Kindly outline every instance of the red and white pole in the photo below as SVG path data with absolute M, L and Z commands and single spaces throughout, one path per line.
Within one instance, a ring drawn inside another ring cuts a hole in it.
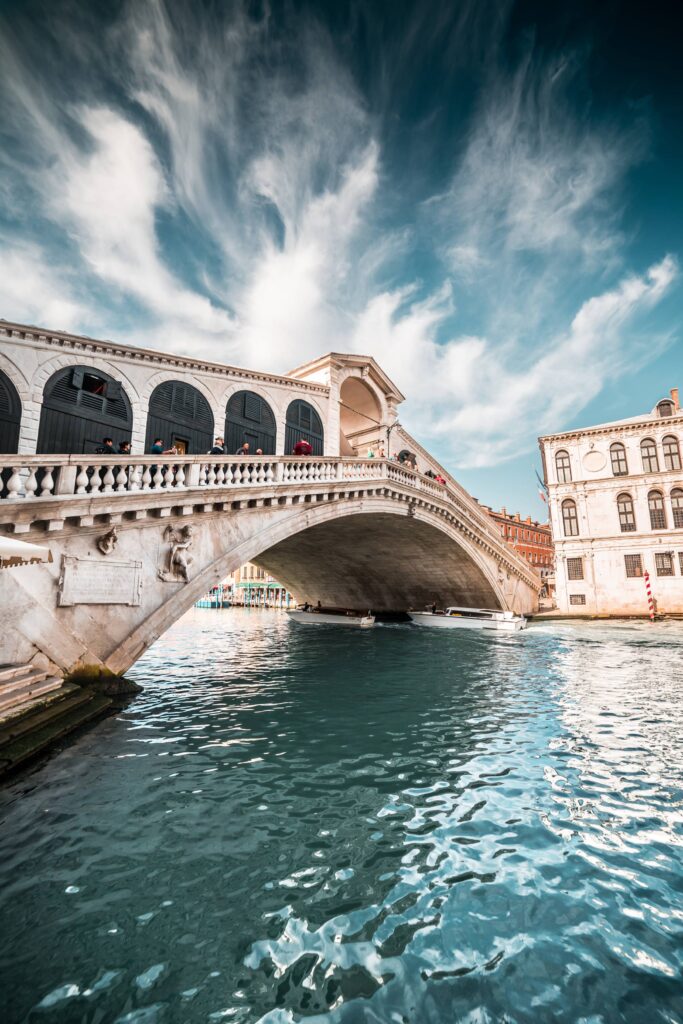
M 652 594 L 650 582 L 650 576 L 648 571 L 644 571 L 644 577 L 647 593 L 650 621 L 655 622 L 655 611 L 654 600 Z

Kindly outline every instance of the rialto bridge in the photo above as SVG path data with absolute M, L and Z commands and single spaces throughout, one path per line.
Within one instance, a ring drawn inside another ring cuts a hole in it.
M 258 561 L 298 598 L 333 606 L 398 611 L 431 603 L 499 607 L 527 613 L 536 608 L 541 579 L 502 539 L 481 506 L 397 423 L 397 406 L 404 398 L 372 358 L 334 353 L 280 377 L 2 322 L 0 333 L 0 413 L 4 418 L 4 453 L 0 458 L 0 535 L 49 546 L 53 561 L 0 572 L 0 604 L 3 616 L 0 665 L 25 664 L 39 657 L 64 674 L 79 665 L 104 666 L 121 674 L 210 587 L 246 561 Z M 225 434 L 230 446 L 252 439 L 250 456 L 206 454 L 214 433 Z M 104 456 L 93 451 L 103 435 L 132 441 L 132 456 Z M 364 458 L 367 447 L 409 451 L 417 460 L 419 472 L 388 458 Z M 151 434 L 186 450 L 186 454 L 159 455 L 142 454 Z M 301 436 L 316 442 L 313 456 L 297 458 L 287 453 Z M 118 438 L 112 421 L 118 414 L 129 435 Z M 445 485 L 424 474 L 428 469 L 442 473 Z

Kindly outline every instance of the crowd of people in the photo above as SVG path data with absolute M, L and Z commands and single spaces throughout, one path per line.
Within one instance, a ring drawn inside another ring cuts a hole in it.
M 100 446 L 94 450 L 97 455 L 108 455 L 131 456 L 131 441 L 121 440 L 116 449 L 112 437 L 104 437 Z M 413 472 L 420 473 L 415 455 L 407 452 L 399 454 L 393 452 L 388 457 L 389 461 L 398 463 Z M 164 438 L 156 438 L 150 447 L 148 455 L 175 455 L 180 454 L 176 445 L 166 448 Z M 291 454 L 298 457 L 313 455 L 313 447 L 307 439 L 301 437 L 293 447 Z M 218 435 L 207 454 L 216 456 L 229 454 L 223 437 Z M 368 448 L 366 458 L 387 459 L 385 447 L 380 444 L 376 452 L 373 447 Z M 252 454 L 249 442 L 244 441 L 233 454 L 244 459 Z M 446 485 L 446 478 L 440 473 L 436 473 L 429 467 L 423 475 L 442 485 Z M 259 457 L 264 455 L 262 448 L 256 448 L 252 455 Z

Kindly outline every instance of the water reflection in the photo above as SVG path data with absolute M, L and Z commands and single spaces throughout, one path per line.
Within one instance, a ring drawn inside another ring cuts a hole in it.
M 10 1021 L 243 1021 L 438 1022 L 683 1020 L 680 979 L 683 920 L 681 741 L 683 737 L 681 628 L 546 625 L 520 637 L 444 636 L 400 626 L 356 634 L 334 629 L 298 630 L 277 613 L 200 611 L 191 614 L 149 652 L 134 673 L 147 689 L 127 712 L 79 739 L 42 770 L 11 787 L 4 796 L 0 867 L 3 879 L 2 971 Z

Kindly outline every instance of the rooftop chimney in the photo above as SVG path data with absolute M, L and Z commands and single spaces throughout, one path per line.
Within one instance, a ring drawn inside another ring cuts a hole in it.
M 507 516 L 507 511 L 505 507 L 501 507 L 501 512 L 499 513 L 503 516 Z
M 678 387 L 670 388 L 670 395 L 675 407 L 676 411 L 680 411 L 679 395 L 679 391 Z

